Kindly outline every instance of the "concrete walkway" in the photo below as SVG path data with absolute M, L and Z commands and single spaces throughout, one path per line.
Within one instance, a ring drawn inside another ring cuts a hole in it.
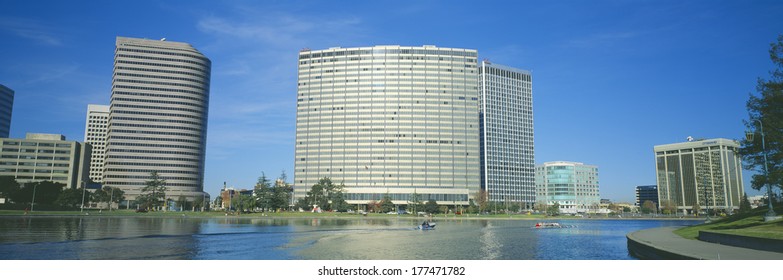
M 634 254 L 642 258 L 663 259 L 695 259 L 718 260 L 722 259 L 727 260 L 783 260 L 783 253 L 756 250 L 739 247 L 730 246 L 696 240 L 687 239 L 673 233 L 673 231 L 679 227 L 661 227 L 633 232 L 627 235 L 629 250 Z

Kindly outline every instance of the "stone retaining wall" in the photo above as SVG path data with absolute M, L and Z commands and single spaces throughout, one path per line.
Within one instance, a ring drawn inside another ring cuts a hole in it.
M 698 239 L 703 241 L 738 247 L 774 252 L 783 253 L 783 240 L 779 240 L 763 238 L 744 236 L 704 231 L 699 231 Z

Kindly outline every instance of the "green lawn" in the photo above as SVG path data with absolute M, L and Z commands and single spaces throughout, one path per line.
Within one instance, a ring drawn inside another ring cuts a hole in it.
M 763 216 L 768 210 L 765 208 L 761 209 L 756 209 L 750 213 L 744 214 L 740 214 L 703 224 L 683 228 L 673 231 L 677 234 L 685 238 L 692 239 L 697 239 L 699 231 L 709 231 L 727 234 L 731 234 L 783 240 L 783 219 L 767 222 L 763 222 Z

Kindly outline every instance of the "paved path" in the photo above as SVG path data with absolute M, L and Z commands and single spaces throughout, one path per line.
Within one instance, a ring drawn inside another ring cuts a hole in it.
M 673 231 L 679 227 L 661 227 L 638 231 L 628 234 L 627 237 L 641 244 L 649 246 L 653 248 L 682 256 L 686 258 L 717 260 L 721 259 L 730 260 L 783 260 L 783 253 L 756 250 L 713 243 L 696 240 L 687 239 L 673 233 Z

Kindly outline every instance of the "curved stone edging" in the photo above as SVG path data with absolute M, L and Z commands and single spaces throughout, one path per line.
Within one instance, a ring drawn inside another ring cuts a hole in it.
M 783 241 L 771 239 L 755 237 L 736 235 L 705 231 L 699 231 L 698 239 L 703 241 L 720 244 L 732 246 L 779 253 L 783 253 Z
M 699 258 L 691 256 L 687 254 L 676 252 L 670 249 L 666 249 L 637 239 L 634 234 L 638 232 L 633 232 L 626 235 L 627 239 L 627 247 L 630 254 L 635 257 L 645 260 L 694 260 Z

